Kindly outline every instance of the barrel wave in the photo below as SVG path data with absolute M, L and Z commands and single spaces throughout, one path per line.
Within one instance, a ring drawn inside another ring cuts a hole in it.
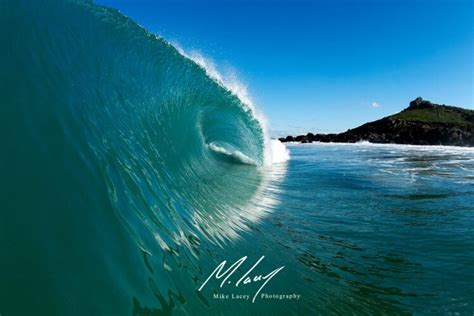
M 218 248 L 235 239 L 277 202 L 272 182 L 276 179 L 268 169 L 270 141 L 254 110 L 229 89 L 206 73 L 206 69 L 181 53 L 166 41 L 149 33 L 115 10 L 86 1 L 28 1 L 9 0 L 1 2 L 1 37 L 3 53 L 0 60 L 2 153 L 0 166 L 2 175 L 1 200 L 0 243 L 3 249 L 1 279 L 0 306 L 2 314 L 83 314 L 169 314 L 177 305 L 196 304 L 205 307 L 207 301 L 194 290 L 203 273 L 198 259 L 204 249 Z M 217 257 L 209 251 L 205 257 Z

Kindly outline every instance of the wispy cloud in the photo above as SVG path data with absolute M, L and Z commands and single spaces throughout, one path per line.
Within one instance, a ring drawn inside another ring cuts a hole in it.
M 374 108 L 379 108 L 380 106 L 380 104 L 379 103 L 374 101 L 374 102 L 371 103 L 371 107 Z

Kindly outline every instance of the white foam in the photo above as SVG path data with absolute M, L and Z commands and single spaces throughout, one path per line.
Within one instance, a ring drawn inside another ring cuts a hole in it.
M 272 164 L 276 163 L 280 163 L 288 161 L 290 158 L 289 150 L 287 149 L 285 145 L 278 140 L 276 139 L 271 139 L 270 142 L 270 152 L 271 158 L 270 156 L 271 162 Z
M 418 145 L 404 144 L 382 143 L 373 143 L 366 141 L 358 141 L 360 142 L 353 143 L 317 142 L 307 143 L 293 142 L 289 142 L 289 144 L 299 146 L 347 146 L 374 148 L 378 147 L 381 148 L 386 148 L 396 150 L 404 150 L 427 151 L 434 151 L 450 153 L 455 153 L 468 152 L 466 153 L 474 152 L 474 147 L 453 146 L 441 145 Z
M 187 52 L 177 43 L 175 42 L 172 44 L 182 56 L 191 60 L 204 69 L 207 75 L 214 80 L 225 89 L 229 91 L 239 99 L 245 107 L 244 110 L 250 111 L 252 115 L 259 123 L 261 127 L 264 139 L 264 165 L 270 165 L 274 163 L 282 163 L 290 159 L 289 152 L 284 145 L 278 140 L 270 139 L 267 126 L 267 119 L 255 106 L 251 98 L 247 88 L 237 77 L 234 72 L 224 75 L 219 71 L 215 63 L 209 58 L 203 56 L 203 54 L 195 50 Z
M 234 149 L 227 149 L 219 145 L 214 142 L 213 142 L 209 144 L 209 148 L 215 152 L 220 153 L 224 155 L 229 156 L 238 161 L 245 164 L 256 165 L 255 161 L 246 155 L 239 151 Z

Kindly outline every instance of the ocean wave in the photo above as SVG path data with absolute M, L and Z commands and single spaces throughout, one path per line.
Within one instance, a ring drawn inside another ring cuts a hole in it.
M 264 117 L 257 111 L 241 87 L 228 81 L 195 56 L 190 58 L 163 39 L 148 32 L 115 10 L 96 5 L 90 1 L 15 1 L 0 3 L 2 24 L 9 26 L 0 30 L 4 51 L 1 61 L 1 129 L 6 138 L 3 146 L 8 155 L 1 155 L 2 191 L 3 223 L 19 223 L 21 217 L 36 224 L 28 228 L 15 225 L 2 228 L 2 239 L 19 245 L 10 255 L 15 259 L 21 252 L 42 253 L 35 260 L 38 266 L 61 271 L 60 261 L 50 259 L 63 247 L 61 235 L 68 240 L 68 249 L 74 249 L 82 259 L 101 249 L 109 249 L 106 253 L 99 252 L 94 271 L 107 275 L 127 260 L 115 260 L 122 256 L 135 258 L 137 251 L 144 256 L 145 269 L 151 268 L 150 261 L 163 259 L 167 252 L 181 252 L 191 259 L 200 250 L 195 246 L 206 241 L 218 245 L 237 239 L 243 231 L 260 219 L 277 203 L 277 183 L 283 178 L 288 153 L 283 145 L 267 136 Z M 16 240 L 17 235 L 36 236 L 21 246 Z M 143 271 L 138 269 L 132 273 L 136 285 Z M 65 298 L 58 309 L 67 312 L 70 307 Z M 166 279 L 165 270 L 152 272 Z M 180 259 L 191 267 L 196 261 Z M 74 269 L 80 270 L 80 263 L 71 263 Z M 50 283 L 51 292 L 60 288 Z M 85 235 L 95 243 L 83 241 Z M 6 266 L 18 264 L 11 260 Z

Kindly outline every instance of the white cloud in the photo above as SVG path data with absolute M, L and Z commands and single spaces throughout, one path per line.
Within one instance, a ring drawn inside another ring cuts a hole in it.
M 371 103 L 371 107 L 373 108 L 377 108 L 381 106 L 380 105 L 379 103 L 374 101 L 374 102 Z

